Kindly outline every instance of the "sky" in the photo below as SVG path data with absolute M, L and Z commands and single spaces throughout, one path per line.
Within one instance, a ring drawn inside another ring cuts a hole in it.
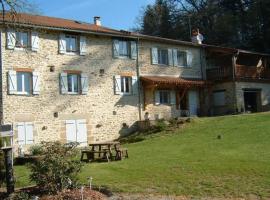
M 38 10 L 40 10 L 42 15 L 64 18 L 78 20 L 86 22 L 93 23 L 93 16 L 101 16 L 102 25 L 108 27 L 120 30 L 129 30 L 132 28 L 136 27 L 136 20 L 140 14 L 142 8 L 149 4 L 153 4 L 155 0 L 30 0 L 30 2 L 34 2 L 39 7 Z

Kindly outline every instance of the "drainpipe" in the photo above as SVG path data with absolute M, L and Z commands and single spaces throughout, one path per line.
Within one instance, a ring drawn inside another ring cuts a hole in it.
M 137 81 L 138 97 L 138 103 L 139 119 L 141 122 L 142 118 L 141 103 L 141 94 L 140 79 L 139 61 L 139 38 L 137 38 L 136 42 L 137 48 L 136 48 L 137 50 L 136 55 L 137 53 L 136 57 L 137 55 L 136 60 L 136 74 L 138 79 Z
M 2 47 L 2 31 L 0 31 L 0 94 L 1 92 L 0 96 L 1 94 L 0 99 L 1 99 L 0 102 L 1 105 L 0 106 L 1 111 L 0 109 L 1 114 L 0 117 L 1 117 L 1 121 L 0 123 L 3 124 L 4 117 L 2 116 L 4 115 L 3 112 L 3 62 Z
M 236 83 L 236 79 L 235 81 L 236 77 L 234 76 L 236 76 L 235 72 L 236 64 L 237 56 L 239 55 L 239 51 L 236 52 L 238 53 L 233 54 L 232 59 L 232 75 L 234 86 L 234 102 L 235 112 L 239 111 L 238 110 L 237 103 L 237 98 Z

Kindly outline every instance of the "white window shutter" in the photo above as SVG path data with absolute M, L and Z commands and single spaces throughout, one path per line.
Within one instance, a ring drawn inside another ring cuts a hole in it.
M 34 142 L 34 138 L 33 131 L 34 127 L 33 129 L 33 123 L 26 122 L 25 125 L 25 144 L 33 144 Z
M 17 140 L 19 145 L 24 145 L 26 143 L 25 138 L 25 125 L 22 121 L 22 123 L 17 123 L 17 135 L 18 133 L 17 138 L 18 136 Z
M 39 37 L 38 32 L 32 32 L 31 35 L 31 47 L 32 51 L 38 51 L 39 47 Z
M 114 39 L 113 42 L 113 57 L 119 57 L 119 40 Z
M 191 51 L 187 51 L 187 67 L 192 67 L 193 61 L 193 55 Z
M 86 49 L 87 45 L 86 38 L 85 36 L 80 36 L 80 55 L 86 55 L 87 53 L 87 47 Z
M 157 89 L 155 92 L 155 105 L 160 105 L 160 93 Z
M 178 66 L 178 59 L 177 54 L 178 50 L 177 49 L 173 49 L 173 60 L 174 66 Z
M 170 103 L 171 105 L 175 105 L 176 103 L 176 98 L 175 91 L 173 90 L 171 91 L 170 92 Z
M 79 144 L 80 142 L 80 146 L 87 146 L 87 124 L 85 119 L 79 119 L 81 120 L 76 120 L 77 134 L 76 140 Z
M 158 49 L 154 47 L 154 48 L 151 49 L 152 63 L 153 64 L 158 64 Z
M 137 95 L 138 93 L 138 81 L 137 76 L 132 76 L 132 91 L 133 95 Z
M 114 75 L 114 84 L 115 94 L 120 95 L 121 93 L 121 76 L 120 75 L 116 75 L 115 77 Z
M 60 80 L 61 94 L 67 94 L 68 92 L 68 86 L 67 73 L 61 73 L 60 76 Z
M 168 49 L 168 64 L 171 66 L 173 66 L 173 50 L 172 49 Z
M 9 49 L 13 49 L 15 48 L 16 40 L 16 35 L 14 30 L 8 30 L 7 35 L 7 48 Z
M 33 94 L 36 95 L 40 94 L 40 80 L 39 73 L 35 71 L 32 73 L 32 81 L 33 85 L 32 83 L 33 89 Z
M 81 76 L 81 90 L 82 94 L 87 94 L 88 92 L 89 86 L 89 82 L 88 75 L 84 73 L 82 73 Z
M 137 45 L 136 41 L 132 41 L 130 42 L 131 48 L 131 58 L 133 59 L 137 59 Z
M 74 120 L 66 120 L 66 137 L 67 143 L 74 142 L 76 142 L 76 137 L 77 133 L 76 126 L 76 121 Z
M 17 80 L 16 71 L 10 70 L 8 72 L 8 94 L 16 94 L 17 92 Z
M 65 34 L 60 34 L 59 37 L 59 53 L 63 54 L 66 53 L 66 43 Z

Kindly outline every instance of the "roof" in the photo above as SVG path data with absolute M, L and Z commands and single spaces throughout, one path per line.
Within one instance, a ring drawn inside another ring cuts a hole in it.
M 163 42 L 171 44 L 177 44 L 198 47 L 202 47 L 208 49 L 230 53 L 234 53 L 238 52 L 256 54 L 270 56 L 270 54 L 265 54 L 256 52 L 248 51 L 232 48 L 212 45 L 202 44 L 203 45 L 193 43 L 188 41 L 184 41 L 153 36 L 140 34 L 141 33 L 132 32 L 121 30 L 117 30 L 106 27 L 75 20 L 66 19 L 53 17 L 37 15 L 32 15 L 24 13 L 17 13 L 15 16 L 8 12 L 5 15 L 5 23 L 31 27 L 43 28 L 60 30 L 65 31 L 82 32 L 87 33 L 108 35 L 113 36 L 122 37 L 135 38 L 147 40 L 152 41 Z M 0 23 L 3 23 L 3 14 L 0 14 Z
M 200 87 L 206 86 L 207 82 L 202 80 L 195 80 L 179 78 L 175 77 L 163 76 L 142 76 L 140 79 L 144 82 L 148 83 L 149 84 L 156 85 L 154 84 L 165 85 L 165 84 L 168 85 L 182 86 L 186 85 Z

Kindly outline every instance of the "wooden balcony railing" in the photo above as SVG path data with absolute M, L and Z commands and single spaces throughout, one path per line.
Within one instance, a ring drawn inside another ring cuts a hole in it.
M 266 68 L 258 68 L 255 66 L 250 66 L 236 65 L 235 73 L 235 77 L 239 79 L 259 79 L 270 80 L 270 70 Z
M 207 69 L 206 71 L 207 79 L 210 80 L 220 80 L 231 79 L 232 77 L 232 69 L 229 67 L 217 67 L 219 68 Z

